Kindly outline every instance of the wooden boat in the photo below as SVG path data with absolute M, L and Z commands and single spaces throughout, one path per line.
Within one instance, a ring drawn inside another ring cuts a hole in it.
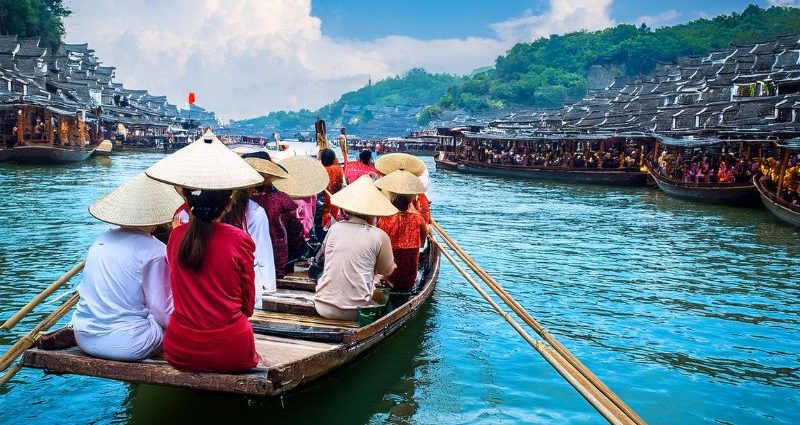
M 446 158 L 441 154 L 434 158 L 438 169 L 441 169 L 469 173 L 508 177 L 576 183 L 624 186 L 645 186 L 647 182 L 647 174 L 638 168 L 616 168 L 612 169 L 594 168 L 572 168 L 490 164 L 486 163 L 469 161 L 453 161 Z
M 91 157 L 96 149 L 92 148 L 64 148 L 48 144 L 29 144 L 31 145 L 16 146 L 13 148 L 14 154 L 14 160 L 19 163 L 32 164 L 60 164 L 84 161 Z
M 95 150 L 95 155 L 100 156 L 110 156 L 113 150 L 113 143 L 109 140 L 103 140 L 97 147 Z
M 762 202 L 767 209 L 781 220 L 792 225 L 800 227 L 800 206 L 792 204 L 782 199 L 780 199 L 773 193 L 768 190 L 766 186 L 766 177 L 757 174 L 753 179 L 754 186 L 758 192 Z
M 655 171 L 651 164 L 647 163 L 646 167 L 659 188 L 670 196 L 705 203 L 731 205 L 740 206 L 757 204 L 757 192 L 755 187 L 751 181 L 736 183 L 707 183 L 703 182 L 699 183 L 677 181 L 664 176 Z
M 279 281 L 277 292 L 264 297 L 262 308 L 250 318 L 255 332 L 256 348 L 263 361 L 258 367 L 245 373 L 230 374 L 185 372 L 174 369 L 161 357 L 139 362 L 124 362 L 93 358 L 81 352 L 77 347 L 55 350 L 29 349 L 23 356 L 23 365 L 60 374 L 78 374 L 136 383 L 161 385 L 261 397 L 278 396 L 315 380 L 353 361 L 372 349 L 407 323 L 433 293 L 439 270 L 439 252 L 432 248 L 421 264 L 422 281 L 417 292 L 389 313 L 371 324 L 362 327 L 356 322 L 326 319 L 317 315 L 310 300 L 315 284 L 305 273 L 294 273 Z
M 13 149 L 0 148 L 0 162 L 7 161 L 13 159 L 14 153 Z

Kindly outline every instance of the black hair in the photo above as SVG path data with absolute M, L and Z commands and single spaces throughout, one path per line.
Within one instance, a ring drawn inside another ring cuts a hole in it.
M 249 198 L 248 191 L 244 189 L 234 190 L 232 197 L 230 210 L 224 214 L 221 221 L 224 223 L 246 230 L 246 214 Z
M 392 202 L 392 204 L 400 211 L 407 211 L 409 206 L 413 199 L 413 195 L 403 195 L 397 194 Z
M 256 151 L 258 152 L 253 152 L 244 154 L 242 157 L 245 158 L 256 158 L 260 159 L 271 160 L 269 153 L 265 151 Z
M 183 189 L 183 194 L 187 202 L 191 216 L 187 231 L 181 244 L 178 257 L 180 264 L 188 269 L 196 271 L 200 269 L 203 261 L 207 244 L 211 234 L 212 224 L 224 211 L 230 201 L 231 191 L 223 190 L 206 190 L 194 191 L 190 189 Z
M 336 155 L 334 151 L 331 149 L 324 149 L 320 151 L 320 159 L 322 163 L 323 166 L 326 166 L 333 165 L 336 159 Z
M 372 151 L 370 150 L 362 150 L 359 155 L 359 161 L 364 164 L 369 166 L 372 159 Z

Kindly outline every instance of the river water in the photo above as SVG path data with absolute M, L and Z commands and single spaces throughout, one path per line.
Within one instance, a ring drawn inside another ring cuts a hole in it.
M 653 424 L 748 423 L 800 424 L 800 231 L 781 224 L 764 210 L 699 205 L 669 198 L 655 189 L 610 188 L 486 178 L 443 171 L 432 173 L 432 213 L 459 243 L 539 320 L 644 418 Z M 603 419 L 500 318 L 448 264 L 444 264 L 435 295 L 410 324 L 364 359 L 283 400 L 265 401 L 73 376 L 47 375 L 38 370 L 23 370 L 0 394 L 0 423 L 50 424 L 65 423 L 243 422 L 256 423 L 603 423 Z M 0 318 L 5 318 L 78 261 L 94 238 L 108 226 L 90 217 L 86 206 L 162 156 L 148 153 L 97 158 L 79 165 L 43 167 L 0 164 Z M 22 332 L 0 333 L 0 350 L 4 351 Z M 24 321 L 19 329 L 29 329 L 42 314 Z

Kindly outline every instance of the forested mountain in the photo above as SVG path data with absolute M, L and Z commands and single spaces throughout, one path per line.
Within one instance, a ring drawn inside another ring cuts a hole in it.
M 715 50 L 723 49 L 733 44 L 751 44 L 788 34 L 800 33 L 800 8 L 772 7 L 767 10 L 751 4 L 743 12 L 719 16 L 712 19 L 700 19 L 676 26 L 651 29 L 644 25 L 638 26 L 625 24 L 595 32 L 584 31 L 552 36 L 529 43 L 518 43 L 504 55 L 498 57 L 493 68 L 466 78 L 462 83 L 450 88 L 436 104 L 425 109 L 420 118 L 421 125 L 449 109 L 464 109 L 472 112 L 498 109 L 511 105 L 544 108 L 560 107 L 566 102 L 580 99 L 587 92 L 587 74 L 593 65 L 604 66 L 626 76 L 633 76 L 652 71 L 658 62 L 671 62 L 682 56 L 705 55 Z
M 329 128 L 344 127 L 357 128 L 372 121 L 376 115 L 388 109 L 411 110 L 414 118 L 422 106 L 434 103 L 444 95 L 447 89 L 461 82 L 463 78 L 445 74 L 433 74 L 421 69 L 412 69 L 403 75 L 392 77 L 344 94 L 338 100 L 315 111 L 305 109 L 295 112 L 273 112 L 266 116 L 234 122 L 232 127 L 245 127 L 267 132 L 271 129 L 284 130 L 310 128 L 318 116 L 326 120 Z

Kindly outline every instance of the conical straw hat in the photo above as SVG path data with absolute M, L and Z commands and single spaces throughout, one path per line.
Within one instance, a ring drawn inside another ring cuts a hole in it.
M 281 160 L 278 164 L 284 167 L 288 173 L 288 177 L 283 179 L 275 180 L 272 185 L 282 192 L 293 198 L 301 198 L 315 195 L 325 190 L 329 183 L 329 177 L 327 172 L 320 162 L 313 158 L 306 156 L 293 156 Z
M 89 207 L 90 214 L 99 220 L 116 225 L 133 227 L 159 225 L 171 221 L 175 212 L 184 202 L 182 198 L 176 191 L 174 187 L 154 180 L 148 177 L 144 173 L 140 173 L 100 199 Z
M 258 172 L 262 174 L 283 179 L 287 178 L 289 175 L 287 171 L 284 167 L 266 159 L 256 158 L 245 158 L 245 161 Z
M 365 175 L 361 177 L 335 194 L 331 195 L 331 203 L 336 206 L 344 210 L 357 214 L 381 217 L 395 215 L 398 211 L 378 189 L 372 181 L 370 177 Z
M 426 190 L 422 181 L 420 178 L 409 172 L 404 170 L 397 170 L 375 181 L 375 185 L 376 187 L 393 193 L 405 195 L 414 195 L 426 192 Z
M 426 168 L 425 164 L 417 157 L 403 153 L 391 153 L 378 158 L 375 164 L 375 168 L 384 175 L 387 175 L 397 170 L 404 170 L 418 176 L 422 175 Z
M 226 147 L 212 132 L 208 131 L 199 139 L 156 163 L 145 171 L 148 176 L 156 180 L 182 187 L 191 189 L 214 190 L 230 190 L 251 187 L 263 184 L 264 178 L 235 153 Z

